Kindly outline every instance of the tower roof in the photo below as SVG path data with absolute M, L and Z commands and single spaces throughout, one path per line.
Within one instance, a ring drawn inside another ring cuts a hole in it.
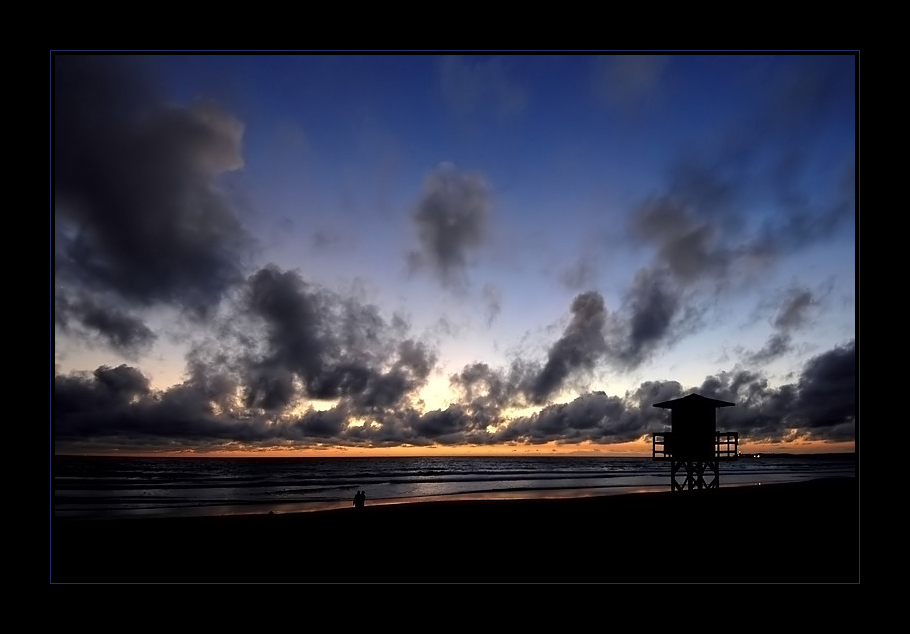
M 701 409 L 711 407 L 715 408 L 735 406 L 735 403 L 709 398 L 693 393 L 681 398 L 654 404 L 653 406 L 672 410 L 677 409 Z

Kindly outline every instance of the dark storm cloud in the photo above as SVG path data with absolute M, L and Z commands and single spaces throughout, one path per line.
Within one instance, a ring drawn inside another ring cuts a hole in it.
M 253 274 L 248 281 L 244 300 L 247 310 L 265 324 L 266 349 L 263 357 L 250 364 L 248 404 L 272 409 L 287 405 L 293 397 L 292 375 L 298 375 L 308 382 L 308 392 L 320 392 L 320 378 L 326 370 L 331 350 L 327 349 L 333 342 L 320 337 L 320 330 L 325 330 L 328 310 L 325 296 L 315 290 L 311 291 L 299 275 L 292 271 L 281 271 L 274 267 L 266 267 Z
M 134 407 L 137 399 L 141 399 L 150 393 L 148 380 L 136 369 L 123 365 L 117 368 L 99 367 L 93 375 L 82 373 L 65 376 L 55 375 L 53 411 L 55 439 L 65 440 L 72 436 L 105 436 L 116 431 L 114 424 L 117 417 Z
M 724 409 L 723 418 L 728 428 L 757 441 L 777 442 L 796 439 L 831 441 L 847 441 L 855 439 L 856 425 L 856 343 L 852 341 L 814 357 L 805 365 L 797 382 L 774 388 L 769 387 L 766 379 L 756 372 L 739 371 L 708 377 L 697 391 L 706 396 L 737 403 L 736 408 Z
M 539 412 L 510 425 L 509 430 L 502 436 L 522 437 L 533 443 L 542 443 L 551 441 L 572 442 L 600 439 L 613 435 L 607 430 L 622 419 L 625 411 L 623 400 L 617 397 L 609 397 L 601 392 L 582 395 L 567 403 L 554 404 L 546 406 Z M 636 439 L 641 433 L 636 433 L 624 440 Z M 614 437 L 612 442 L 620 442 L 619 438 Z
M 499 406 L 525 404 L 540 405 L 565 388 L 585 389 L 585 383 L 600 362 L 624 370 L 637 367 L 649 358 L 659 346 L 680 337 L 697 317 L 692 308 L 684 308 L 674 286 L 664 276 L 643 269 L 637 276 L 635 285 L 627 292 L 620 310 L 611 314 L 607 311 L 602 295 L 593 291 L 577 294 L 571 305 L 571 317 L 560 338 L 550 345 L 543 363 L 516 359 L 507 370 L 490 368 L 480 363 L 466 366 L 462 372 L 451 377 L 451 384 L 461 392 L 467 402 L 487 407 L 494 403 Z
M 259 410 L 244 408 L 237 398 L 225 396 L 231 380 L 217 374 L 205 381 L 200 363 L 186 382 L 163 392 L 151 390 L 147 379 L 137 370 L 127 366 L 99 368 L 94 374 L 55 375 L 54 388 L 54 421 L 56 442 L 61 447 L 101 447 L 108 443 L 119 446 L 169 448 L 194 447 L 200 450 L 238 446 L 311 446 L 323 443 L 365 447 L 490 445 L 494 444 L 533 445 L 552 441 L 570 445 L 588 441 L 606 444 L 628 442 L 668 428 L 670 421 L 666 411 L 652 405 L 694 392 L 736 404 L 718 412 L 718 430 L 740 432 L 740 442 L 773 442 L 786 449 L 786 442 L 799 439 L 839 441 L 855 439 L 856 414 L 855 387 L 856 344 L 850 342 L 811 359 L 796 382 L 772 388 L 760 373 L 747 371 L 726 372 L 707 377 L 701 385 L 685 391 L 678 382 L 648 382 L 620 398 L 601 391 L 585 393 L 568 402 L 548 405 L 533 414 L 510 419 L 499 405 L 515 387 L 498 382 L 503 374 L 480 364 L 469 366 L 452 381 L 466 387 L 472 402 L 451 404 L 447 409 L 421 412 L 404 403 L 365 416 L 366 425 L 351 425 L 352 418 L 365 418 L 353 399 L 343 399 L 329 410 L 310 410 L 298 416 L 278 419 Z
M 96 381 L 108 391 L 114 398 L 127 402 L 133 397 L 150 393 L 149 381 L 143 374 L 135 369 L 124 364 L 114 368 L 104 366 L 97 369 L 94 374 Z
M 677 285 L 692 285 L 702 281 L 722 281 L 735 272 L 734 266 L 759 261 L 764 257 L 760 249 L 740 245 L 736 249 L 730 248 L 721 223 L 699 217 L 697 212 L 699 208 L 682 198 L 666 196 L 650 199 L 638 208 L 632 216 L 630 228 L 633 237 L 647 244 L 656 246 L 655 267 L 667 271 Z
M 576 444 L 586 442 L 610 444 L 628 442 L 638 440 L 656 431 L 661 431 L 669 424 L 664 411 L 652 407 L 654 403 L 679 397 L 681 393 L 679 384 L 674 382 L 648 382 L 633 393 L 627 393 L 624 397 L 610 396 L 601 390 L 583 394 L 568 402 L 548 405 L 536 413 L 515 419 L 495 431 L 492 436 L 496 443 L 531 444 L 541 444 L 551 442 L 562 444 Z
M 834 433 L 842 433 L 844 438 L 852 438 L 855 432 L 856 412 L 857 361 L 855 343 L 851 341 L 848 345 L 828 351 L 810 360 L 806 366 L 798 383 L 799 397 L 796 406 L 798 420 L 811 429 L 813 434 L 824 434 L 826 429 Z
M 369 373 L 364 388 L 351 396 L 357 412 L 374 413 L 397 409 L 404 398 L 415 393 L 425 382 L 435 364 L 436 356 L 425 344 L 409 339 L 400 343 L 397 358 L 391 368 L 383 373 L 375 371 Z
M 294 383 L 294 374 L 285 368 L 272 366 L 266 363 L 262 363 L 257 365 L 245 379 L 247 395 L 245 399 L 245 405 L 250 408 L 257 407 L 269 411 L 281 410 L 288 406 L 298 395 L 298 390 Z
M 606 345 L 604 331 L 607 313 L 602 296 L 594 291 L 578 295 L 571 305 L 572 317 L 561 338 L 555 342 L 548 352 L 547 360 L 541 370 L 531 381 L 526 390 L 529 400 L 535 404 L 542 404 L 556 391 L 560 389 L 568 377 L 574 373 L 592 370 L 598 360 L 606 351 Z
M 333 439 L 339 437 L 347 427 L 349 412 L 343 407 L 337 407 L 330 410 L 318 411 L 311 410 L 295 423 L 296 431 L 300 432 L 302 439 Z
M 801 287 L 793 287 L 786 290 L 780 300 L 780 306 L 771 322 L 775 330 L 761 349 L 746 355 L 746 362 L 752 365 L 760 365 L 781 357 L 791 351 L 794 345 L 794 332 L 804 327 L 811 319 L 813 311 L 819 307 L 821 301 L 812 291 Z
M 190 386 L 193 391 L 198 394 L 200 399 L 213 404 L 219 411 L 228 412 L 238 409 L 237 396 L 240 386 L 238 372 L 230 367 L 227 353 L 207 351 L 201 346 L 191 350 L 187 355 L 186 373 L 187 379 L 183 386 Z
M 704 309 L 688 297 L 680 286 L 673 283 L 672 276 L 659 270 L 644 268 L 637 273 L 632 285 L 625 291 L 620 308 L 606 318 L 605 339 L 606 353 L 603 358 L 605 362 L 621 370 L 635 369 L 647 361 L 663 347 L 671 344 L 698 327 Z
M 735 407 L 723 408 L 717 411 L 717 429 L 721 431 L 738 431 L 741 444 L 745 438 L 758 442 L 779 442 L 789 435 L 786 420 L 792 413 L 797 393 L 793 385 L 785 385 L 778 388 L 770 388 L 767 382 L 759 373 L 748 371 L 733 371 L 707 377 L 695 391 L 704 396 L 734 403 Z
M 355 411 L 371 411 L 395 406 L 403 398 L 424 384 L 436 360 L 435 354 L 421 342 L 400 338 L 400 324 L 385 322 L 376 307 L 341 297 L 309 284 L 295 271 L 284 271 L 270 265 L 250 276 L 242 303 L 253 327 L 262 328 L 264 347 L 250 346 L 244 355 L 243 368 L 247 405 L 280 411 L 302 396 L 317 399 L 348 398 Z
M 642 271 L 637 276 L 624 304 L 628 314 L 629 333 L 625 348 L 620 351 L 621 358 L 634 367 L 642 362 L 655 347 L 664 341 L 680 308 L 679 298 L 675 290 L 659 275 L 653 274 L 649 271 Z
M 807 321 L 807 314 L 813 306 L 819 304 L 810 290 L 802 288 L 793 288 L 788 290 L 783 304 L 774 321 L 774 326 L 779 329 L 787 331 L 801 327 Z
M 241 168 L 240 144 L 243 128 L 240 122 L 215 106 L 200 104 L 187 108 L 166 105 L 150 91 L 138 62 L 122 56 L 55 55 L 54 60 L 54 166 L 55 277 L 58 283 L 112 294 L 133 306 L 173 305 L 201 315 L 218 302 L 226 290 L 241 279 L 241 260 L 250 241 L 227 197 L 216 184 L 221 173 Z
M 478 175 L 463 173 L 450 164 L 443 164 L 428 176 L 424 188 L 413 217 L 420 243 L 420 250 L 410 254 L 410 265 L 415 269 L 428 266 L 446 288 L 463 289 L 467 283 L 467 270 L 470 255 L 480 247 L 486 238 L 488 219 L 491 212 L 491 193 L 485 182 Z
M 773 333 L 763 347 L 759 350 L 748 355 L 746 359 L 750 365 L 761 365 L 773 360 L 781 357 L 792 350 L 793 342 L 792 336 L 787 333 Z
M 510 376 L 500 370 L 494 369 L 485 363 L 478 362 L 464 367 L 462 371 L 450 377 L 450 384 L 458 391 L 462 401 L 476 406 L 492 408 L 496 410 L 502 409 L 509 405 L 517 392 L 520 379 L 520 373 L 514 373 Z
M 156 339 L 156 335 L 148 328 L 142 320 L 111 304 L 105 304 L 99 298 L 86 295 L 75 297 L 61 290 L 55 294 L 55 323 L 65 332 L 77 334 L 81 338 L 96 336 L 109 346 L 128 356 L 133 356 L 148 349 Z
M 162 392 L 148 390 L 148 383 L 120 381 L 114 382 L 104 367 L 93 376 L 77 374 L 55 376 L 55 437 L 60 445 L 96 447 L 108 442 L 138 449 L 158 443 L 158 448 L 231 448 L 330 442 L 345 445 L 392 445 L 398 442 L 427 443 L 401 421 L 421 419 L 410 412 L 410 402 L 435 368 L 436 353 L 424 343 L 407 336 L 407 326 L 398 315 L 387 321 L 374 306 L 340 296 L 306 282 L 298 273 L 267 266 L 250 276 L 224 308 L 223 316 L 211 322 L 208 334 L 196 342 L 187 357 L 186 381 Z M 379 430 L 366 430 L 350 423 L 365 419 L 383 424 Z M 337 401 L 327 409 L 313 409 L 313 399 Z M 137 370 L 121 368 L 117 372 L 126 376 L 141 377 Z
M 468 404 L 454 403 L 443 409 L 424 411 L 419 411 L 409 407 L 380 419 L 381 427 L 353 428 L 351 434 L 356 433 L 359 440 L 366 440 L 374 446 L 395 446 L 404 443 L 419 446 L 437 445 L 456 447 L 470 445 L 487 445 L 496 441 L 488 426 L 502 424 L 503 419 L 497 410 L 480 408 Z
M 204 450 L 208 447 L 223 447 L 270 437 L 273 433 L 265 422 L 248 416 L 237 417 L 231 412 L 217 408 L 213 400 L 191 380 L 161 393 L 148 388 L 148 380 L 136 369 L 123 365 L 117 368 L 100 367 L 93 375 L 82 373 L 55 376 L 53 417 L 55 444 L 59 447 L 75 447 L 81 451 L 114 447 L 122 449 L 178 450 L 183 448 Z
M 764 261 L 764 253 L 740 243 L 735 249 L 729 246 L 730 227 L 736 225 L 722 214 L 718 217 L 711 205 L 727 196 L 721 192 L 700 197 L 701 205 L 693 204 L 691 200 L 700 199 L 690 192 L 688 198 L 669 194 L 649 199 L 632 213 L 629 229 L 632 238 L 655 248 L 652 264 L 638 271 L 626 293 L 619 313 L 622 321 L 614 321 L 611 338 L 612 356 L 631 368 L 637 367 L 662 346 L 669 344 L 698 325 L 699 316 L 715 299 L 717 292 L 730 286 L 731 281 L 750 274 L 757 264 Z M 706 189 L 707 185 L 703 182 L 699 188 Z
M 411 427 L 421 436 L 434 440 L 447 437 L 460 436 L 470 424 L 470 419 L 463 409 L 457 406 L 451 406 L 444 410 L 436 410 L 424 413 Z
M 678 382 L 647 382 L 621 399 L 598 392 L 587 393 L 567 403 L 548 405 L 535 414 L 516 419 L 494 432 L 495 442 L 540 444 L 551 441 L 573 443 L 588 441 L 611 443 L 633 440 L 667 428 L 671 422 L 665 411 L 652 407 L 656 403 L 678 398 L 692 392 L 735 403 L 736 407 L 723 409 L 718 415 L 718 430 L 739 432 L 741 441 L 781 443 L 783 449 L 788 440 L 850 441 L 855 437 L 856 414 L 855 391 L 855 345 L 851 343 L 820 355 L 807 364 L 798 382 L 773 388 L 759 372 L 737 371 L 708 377 L 695 389 L 684 390 Z
M 675 381 L 648 381 L 641 384 L 633 393 L 628 396 L 633 403 L 645 413 L 652 404 L 680 398 L 683 394 L 683 388 L 681 384 Z

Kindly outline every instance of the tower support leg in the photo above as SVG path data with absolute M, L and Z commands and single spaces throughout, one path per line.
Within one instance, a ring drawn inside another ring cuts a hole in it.
M 671 491 L 698 490 L 719 489 L 719 460 L 695 461 L 671 460 Z M 684 471 L 684 477 L 681 483 L 679 479 L 682 475 L 679 471 Z

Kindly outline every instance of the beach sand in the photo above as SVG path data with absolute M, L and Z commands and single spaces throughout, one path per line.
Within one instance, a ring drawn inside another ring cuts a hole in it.
M 100 520 L 51 520 L 51 583 L 859 583 L 860 571 L 858 477 L 743 487 L 725 487 L 709 492 L 668 492 L 551 500 L 467 501 L 413 503 L 375 506 L 309 513 L 158 519 Z

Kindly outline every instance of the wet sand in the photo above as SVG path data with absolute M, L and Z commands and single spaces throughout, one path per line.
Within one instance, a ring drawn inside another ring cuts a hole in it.
M 756 486 L 723 488 L 706 492 L 666 492 L 571 499 L 422 502 L 325 511 L 290 514 L 112 520 L 51 520 L 51 583 L 840 583 L 860 582 L 859 503 L 858 477 Z

